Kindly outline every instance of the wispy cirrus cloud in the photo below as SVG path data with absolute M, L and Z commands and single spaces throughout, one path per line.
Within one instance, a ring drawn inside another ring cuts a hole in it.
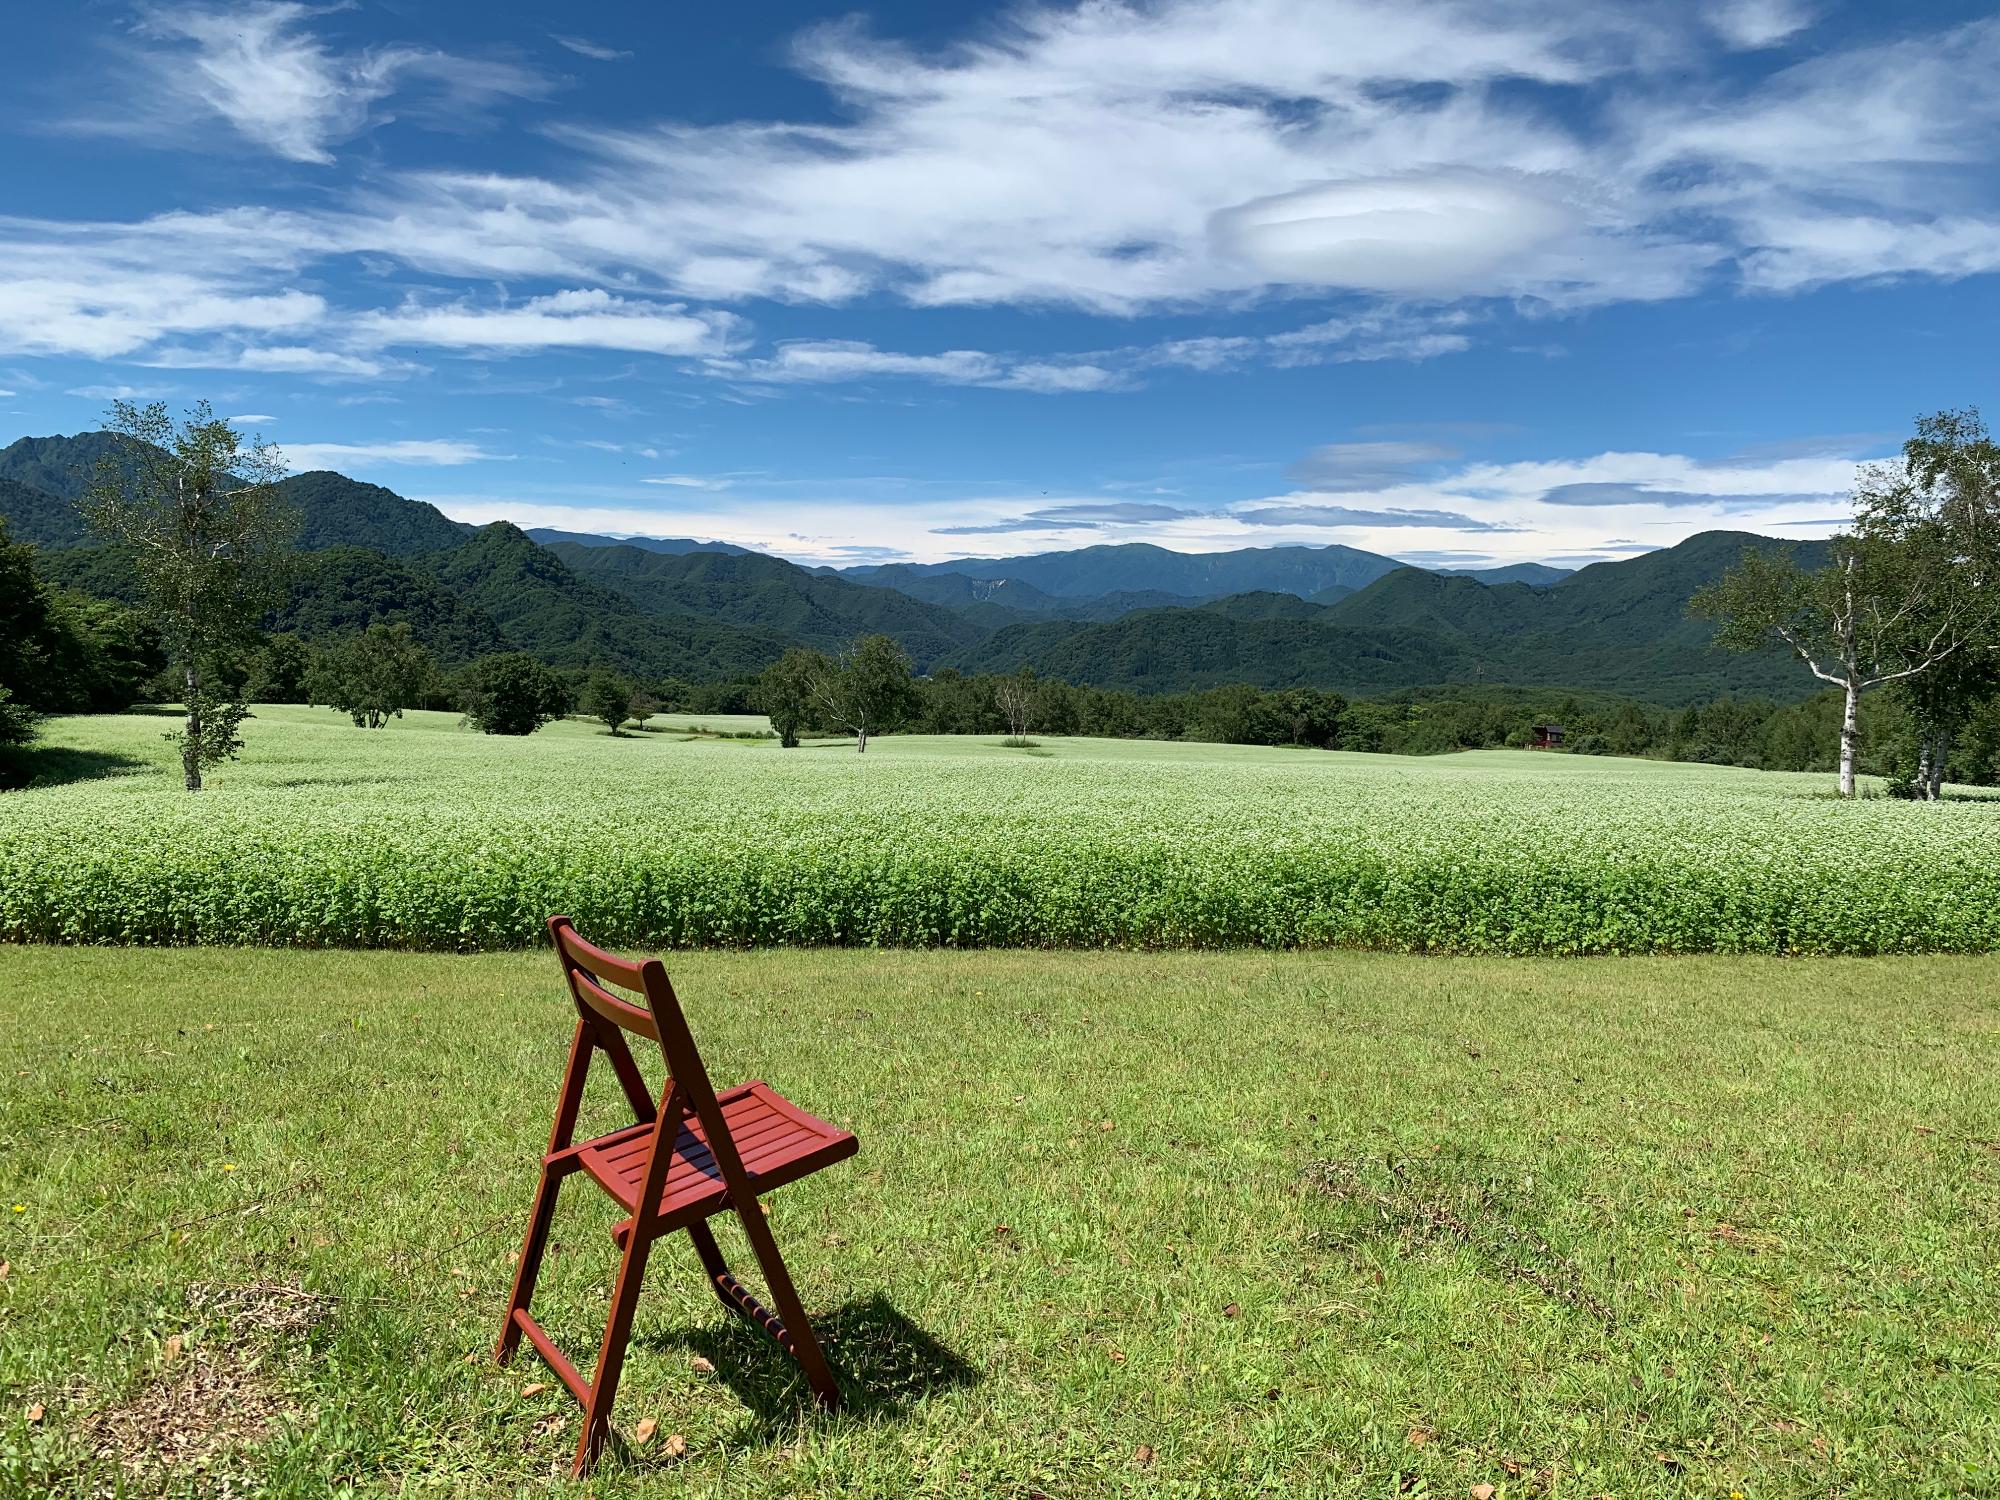
M 1526 528 L 1494 521 L 1483 521 L 1456 511 L 1393 508 L 1378 510 L 1359 509 L 1343 505 L 1320 503 L 1285 503 L 1240 507 L 1229 512 L 1232 519 L 1249 526 L 1365 527 L 1395 529 L 1423 528 L 1470 532 L 1520 531 Z
M 597 61 L 614 61 L 632 57 L 634 53 L 594 42 L 589 39 L 577 36 L 550 33 L 551 40 L 573 53 Z
M 456 56 L 432 48 L 395 44 L 340 50 L 312 28 L 340 6 L 317 7 L 280 0 L 250 0 L 246 3 L 143 5 L 128 36 L 114 45 L 121 76 L 117 96 L 66 122 L 69 128 L 94 134 L 121 136 L 152 144 L 183 141 L 190 125 L 217 123 L 248 144 L 293 162 L 326 165 L 334 161 L 333 148 L 393 116 L 447 119 L 457 128 L 499 100 L 541 98 L 550 84 L 525 66 L 499 59 Z M 398 103 L 393 115 L 381 107 L 394 95 Z
M 1178 521 L 1201 513 L 1186 508 L 1146 502 L 1078 502 L 1036 509 L 1018 517 L 982 523 L 936 526 L 929 528 L 934 535 L 953 536 L 1123 528 L 1164 521 Z

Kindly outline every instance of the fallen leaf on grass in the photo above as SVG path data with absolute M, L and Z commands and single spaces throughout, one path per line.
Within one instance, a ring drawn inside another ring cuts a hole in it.
M 1231 1302 L 1222 1309 L 1222 1315 L 1226 1318 L 1237 1318 L 1240 1314 L 1240 1305 L 1235 1302 Z
M 0 1260 L 0 1281 L 6 1280 L 10 1273 L 11 1268 L 9 1262 L 5 1260 Z
M 657 1429 L 657 1420 L 650 1417 L 642 1419 L 637 1423 L 633 1433 L 633 1442 L 635 1446 L 644 1446 L 649 1443 Z
M 1482 1483 L 1472 1487 L 1469 1493 L 1472 1500 L 1492 1500 L 1497 1492 L 1496 1486 L 1491 1483 Z
M 168 1337 L 164 1343 L 163 1358 L 165 1363 L 171 1364 L 177 1360 L 183 1351 L 184 1345 L 183 1336 L 177 1334 Z
M 1406 1434 L 1406 1443 L 1413 1447 L 1420 1447 L 1430 1441 L 1432 1434 L 1429 1430 L 1421 1427 L 1411 1427 Z
M 524 1399 L 536 1397 L 546 1392 L 549 1388 L 546 1383 L 536 1382 L 523 1388 L 521 1395 Z
M 1012 1226 L 1005 1223 L 995 1224 L 994 1231 L 995 1236 L 1004 1236 L 1012 1233 Z
M 28 1406 L 26 1413 L 26 1419 L 29 1424 L 39 1424 L 43 1419 L 45 1412 L 43 1404 L 38 1402 Z
M 683 1434 L 675 1433 L 669 1435 L 665 1441 L 664 1450 L 670 1457 L 678 1458 L 684 1456 L 687 1450 L 687 1441 Z
M 1126 1360 L 1126 1356 L 1121 1350 L 1114 1348 L 1109 1351 L 1109 1356 L 1112 1361 L 1123 1364 Z
M 1136 1465 L 1142 1468 L 1149 1466 L 1153 1462 L 1156 1452 L 1150 1445 L 1140 1444 L 1135 1448 L 1133 1457 Z
M 711 1374 L 715 1372 L 716 1366 L 707 1358 L 696 1354 L 690 1361 L 691 1367 L 695 1372 L 703 1374 Z

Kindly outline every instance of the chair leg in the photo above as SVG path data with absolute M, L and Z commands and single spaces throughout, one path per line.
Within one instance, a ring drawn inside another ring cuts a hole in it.
M 495 1362 L 505 1366 L 517 1350 L 523 1332 L 514 1317 L 515 1311 L 529 1308 L 554 1213 L 560 1176 L 544 1166 L 523 1245 L 501 1335 L 495 1347 Z
M 593 1466 L 604 1444 L 643 1276 L 653 1238 L 636 1227 L 627 1239 L 613 1293 L 599 1357 L 593 1374 L 572 1476 L 582 1479 Z
M 755 1200 L 737 1211 L 777 1308 L 777 1314 L 790 1337 L 792 1354 L 806 1376 L 822 1408 L 835 1411 L 840 1405 L 840 1393 L 760 1206 Z

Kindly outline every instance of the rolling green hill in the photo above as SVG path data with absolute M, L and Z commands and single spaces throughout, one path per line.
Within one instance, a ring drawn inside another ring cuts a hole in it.
M 392 557 L 411 556 L 458 546 L 466 540 L 471 529 L 450 519 L 429 504 L 408 499 L 380 486 L 361 482 L 332 471 L 312 471 L 282 480 L 276 488 L 296 511 L 300 521 L 298 545 L 306 551 L 341 545 L 368 548 Z
M 547 549 L 579 576 L 604 585 L 634 601 L 649 615 L 686 615 L 760 631 L 776 631 L 790 641 L 829 651 L 842 649 L 862 634 L 885 633 L 897 639 L 919 669 L 982 638 L 985 629 L 951 609 L 917 600 L 894 590 L 853 583 L 835 574 L 814 572 L 763 554 L 704 551 L 668 554 L 621 546 L 589 546 L 562 541 Z
M 69 436 L 23 437 L 0 451 L 0 478 L 10 479 L 72 504 L 81 498 L 93 480 L 99 460 L 117 451 L 117 441 L 111 433 L 96 431 Z
M 1288 592 L 1307 597 L 1331 586 L 1361 587 L 1403 564 L 1387 557 L 1339 545 L 1253 548 L 1211 553 L 1183 553 L 1147 543 L 1095 545 L 1068 551 L 998 559 L 965 559 L 932 564 L 871 565 L 843 570 L 852 579 L 869 582 L 893 568 L 892 578 L 916 570 L 932 573 L 958 573 L 970 578 L 1019 580 L 1047 594 L 1069 599 L 1123 592 L 1154 592 L 1201 600 L 1254 591 Z
M 0 476 L 0 516 L 5 518 L 12 538 L 44 548 L 72 547 L 85 544 L 89 538 L 88 528 L 74 502 L 19 480 Z
M 1264 687 L 1316 686 L 1362 695 L 1447 681 L 1556 685 L 1624 694 L 1674 706 L 1726 692 L 1753 693 L 1787 701 L 1809 696 L 1816 684 L 1781 651 L 1741 657 L 1712 648 L 1712 627 L 1685 614 L 1691 593 L 1763 539 L 1745 533 L 1713 532 L 1635 559 L 1593 565 L 1545 590 L 1400 568 L 1313 616 L 1277 618 L 1261 603 L 1141 613 L 1098 625 L 1050 622 L 1008 627 L 950 662 L 962 671 L 1008 671 L 1028 662 L 1044 673 L 1078 683 L 1153 691 L 1183 690 L 1243 681 Z M 1799 547 L 1799 562 L 1812 567 L 1825 559 L 1823 542 Z
M 746 554 L 752 550 L 729 542 L 696 540 L 691 538 L 669 538 L 638 536 L 625 538 L 542 527 L 528 527 L 524 533 L 542 545 L 568 542 L 590 547 L 633 547 L 642 551 L 675 555 L 695 551 L 711 551 L 732 554 Z
M 654 677 L 726 678 L 752 674 L 779 657 L 791 642 L 780 631 L 752 629 L 668 610 L 647 611 L 617 590 L 578 575 L 552 550 L 538 545 L 510 523 L 496 522 L 480 529 L 458 547 L 425 559 L 429 572 L 466 602 L 491 616 L 513 648 L 529 651 L 559 666 L 603 664 Z

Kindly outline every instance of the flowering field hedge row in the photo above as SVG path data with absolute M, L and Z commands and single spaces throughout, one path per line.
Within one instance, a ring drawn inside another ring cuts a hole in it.
M 2000 802 L 1842 804 L 1825 796 L 1825 778 L 1503 751 L 1428 760 L 1218 747 L 1051 740 L 1026 753 L 990 742 L 884 738 L 864 758 L 845 748 L 608 737 L 568 723 L 521 741 L 484 738 L 422 714 L 374 733 L 303 709 L 265 710 L 248 728 L 249 755 L 196 797 L 176 789 L 154 717 L 59 721 L 57 741 L 148 761 L 137 773 L 0 796 L 0 938 L 19 941 L 490 949 L 535 943 L 549 912 L 569 912 L 587 935 L 620 946 L 748 945 L 1329 946 L 1532 954 L 1685 952 L 1866 953 L 2000 950 Z

